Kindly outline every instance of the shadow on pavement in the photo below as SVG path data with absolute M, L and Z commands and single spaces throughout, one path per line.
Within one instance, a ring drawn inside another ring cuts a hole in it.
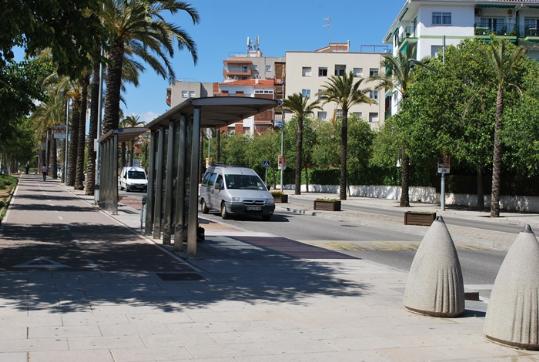
M 51 200 L 64 201 L 81 200 L 76 197 L 72 196 L 64 196 L 36 194 L 32 195 L 28 194 L 23 194 L 25 195 L 16 196 L 20 199 L 24 199 L 39 200 L 43 201 L 44 200 Z
M 194 273 L 193 269 L 187 264 L 176 260 L 151 244 L 142 242 L 136 235 L 120 226 L 77 223 L 73 224 L 47 224 L 29 227 L 22 225 L 6 224 L 0 233 L 0 297 L 1 305 L 22 310 L 46 309 L 57 313 L 91 310 L 92 305 L 117 304 L 132 306 L 148 306 L 168 312 L 180 311 L 187 307 L 204 307 L 222 301 L 241 301 L 249 303 L 276 302 L 302 303 L 303 298 L 314 295 L 339 296 L 360 296 L 368 289 L 367 285 L 350 281 L 341 277 L 344 267 L 326 261 L 298 259 L 274 250 L 266 249 L 239 242 L 237 246 L 224 245 L 208 241 L 199 244 L 199 255 L 191 261 L 202 270 L 204 281 L 163 281 L 155 273 Z M 49 270 L 23 269 L 15 267 L 42 257 L 65 266 Z
M 15 210 L 39 211 L 48 211 L 71 212 L 95 212 L 96 210 L 95 208 L 89 207 L 74 206 L 68 205 L 70 206 L 55 205 L 53 206 L 45 204 L 14 204 L 9 208 Z

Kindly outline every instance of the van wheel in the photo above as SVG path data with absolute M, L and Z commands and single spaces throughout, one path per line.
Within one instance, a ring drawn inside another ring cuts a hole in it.
M 208 214 L 209 212 L 209 208 L 208 208 L 206 203 L 204 199 L 202 199 L 201 202 L 201 212 L 204 214 Z
M 220 209 L 221 217 L 224 219 L 228 219 L 230 216 L 231 215 L 227 212 L 226 207 L 224 201 L 221 205 L 221 211 Z

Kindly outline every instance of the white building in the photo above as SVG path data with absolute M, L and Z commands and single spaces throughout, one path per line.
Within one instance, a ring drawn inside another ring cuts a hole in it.
M 287 51 L 285 58 L 286 67 L 285 92 L 286 97 L 296 93 L 301 93 L 305 96 L 316 98 L 327 82 L 330 76 L 343 74 L 352 71 L 357 78 L 366 78 L 384 71 L 381 67 L 383 52 L 350 52 L 349 43 L 332 43 L 326 47 L 313 51 Z M 353 106 L 349 113 L 365 120 L 371 124 L 373 128 L 379 127 L 384 122 L 385 104 L 384 92 L 374 90 L 370 92 L 370 96 L 377 104 L 362 104 Z M 340 111 L 334 102 L 322 105 L 323 109 L 315 112 L 315 117 L 321 120 L 331 120 L 340 115 Z M 365 83 L 365 88 L 373 87 L 374 84 Z M 292 115 L 286 114 L 284 119 L 289 119 Z
M 393 45 L 393 55 L 410 50 L 414 58 L 418 60 L 437 55 L 442 52 L 444 46 L 457 45 L 465 39 L 474 37 L 489 40 L 492 35 L 506 39 L 513 43 L 527 48 L 529 57 L 539 60 L 539 0 L 407 0 L 393 22 L 385 38 L 385 43 Z M 400 95 L 393 94 L 391 109 L 391 114 L 397 113 Z
M 210 97 L 214 95 L 214 83 L 208 82 L 187 81 L 181 80 L 175 80 L 167 89 L 167 96 L 166 101 L 167 105 L 173 107 L 183 102 L 189 98 Z
M 409 47 L 413 47 L 414 55 L 418 60 L 438 54 L 442 49 L 445 41 L 446 46 L 456 45 L 465 39 L 475 37 L 488 39 L 492 34 L 507 39 L 512 42 L 528 48 L 528 54 L 531 58 L 539 60 L 539 0 L 407 0 L 386 35 L 385 42 L 393 45 L 393 51 L 395 55 Z

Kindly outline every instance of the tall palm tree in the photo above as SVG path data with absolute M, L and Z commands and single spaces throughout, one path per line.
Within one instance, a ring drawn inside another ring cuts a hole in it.
M 402 97 L 400 102 L 404 102 L 407 98 L 408 90 L 413 82 L 413 70 L 416 65 L 423 65 L 423 63 L 414 59 L 413 54 L 413 48 L 409 47 L 406 52 L 399 52 L 397 56 L 385 55 L 381 65 L 386 69 L 386 73 L 369 78 L 369 80 L 377 83 L 376 88 L 395 92 Z M 401 163 L 401 186 L 400 207 L 406 207 L 410 206 L 409 201 L 409 187 L 411 170 L 409 153 L 405 145 L 402 145 L 400 153 Z
M 131 115 L 124 118 L 123 119 L 120 123 L 120 127 L 126 128 L 139 127 L 144 126 L 144 122 L 140 121 L 140 117 L 135 115 Z M 132 140 L 129 144 L 129 166 L 133 166 L 134 156 L 134 140 Z
M 88 97 L 89 74 L 85 71 L 80 82 L 81 94 L 80 111 L 77 142 L 76 146 L 77 150 L 76 169 L 75 176 L 74 188 L 78 190 L 83 190 L 84 188 L 83 182 L 84 166 L 85 153 L 86 137 L 85 138 L 86 130 L 86 121 Z
M 517 67 L 525 56 L 526 50 L 521 47 L 517 47 L 511 48 L 506 41 L 495 41 L 493 40 L 489 48 L 488 55 L 491 64 L 496 73 L 497 92 L 494 137 L 493 160 L 491 203 L 490 217 L 499 217 L 500 211 L 499 201 L 500 189 L 502 149 L 501 138 L 502 121 L 504 110 L 504 105 L 505 91 L 508 86 L 516 86 L 509 81 L 515 74 Z
M 310 114 L 316 109 L 320 109 L 319 100 L 314 100 L 310 102 L 308 97 L 304 97 L 300 92 L 289 96 L 283 101 L 283 108 L 291 112 L 295 115 L 297 123 L 296 136 L 296 149 L 295 172 L 295 195 L 301 195 L 301 176 L 303 165 L 303 134 L 305 117 Z
M 72 89 L 71 94 L 71 98 L 73 101 L 73 105 L 71 113 L 71 118 L 70 122 L 71 126 L 71 141 L 69 147 L 68 169 L 67 172 L 68 177 L 66 183 L 67 186 L 74 186 L 75 184 L 76 171 L 78 148 L 78 143 L 80 120 L 81 99 L 82 93 L 80 88 L 77 86 Z
M 342 112 L 341 129 L 340 169 L 340 200 L 346 200 L 347 194 L 346 190 L 347 186 L 347 164 L 348 142 L 348 112 L 352 106 L 363 103 L 370 104 L 377 103 L 367 95 L 369 89 L 361 87 L 366 79 L 360 78 L 355 80 L 353 73 L 351 72 L 342 76 L 331 76 L 322 89 L 321 99 L 326 103 L 335 102 Z
M 107 91 L 105 101 L 104 132 L 118 128 L 119 122 L 119 109 L 124 56 L 136 56 L 140 58 L 164 78 L 168 77 L 172 79 L 175 75 L 169 60 L 174 55 L 174 42 L 176 42 L 179 49 L 187 48 L 196 63 L 197 53 L 195 42 L 182 28 L 165 20 L 163 15 L 166 11 L 173 15 L 181 11 L 186 12 L 191 18 L 195 25 L 199 20 L 198 12 L 188 3 L 175 0 L 104 0 L 102 20 L 107 33 L 109 44 L 108 58 L 109 64 L 106 79 L 106 85 Z

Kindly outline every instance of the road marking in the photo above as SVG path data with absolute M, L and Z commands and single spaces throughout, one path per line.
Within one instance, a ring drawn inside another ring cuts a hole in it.
M 50 269 L 54 269 L 67 268 L 68 266 L 64 264 L 55 261 L 44 257 L 38 257 L 23 263 L 15 265 L 14 268 L 22 268 L 20 269 L 29 268 Z
M 59 221 L 60 220 L 64 220 L 65 219 L 61 216 L 58 216 Z

